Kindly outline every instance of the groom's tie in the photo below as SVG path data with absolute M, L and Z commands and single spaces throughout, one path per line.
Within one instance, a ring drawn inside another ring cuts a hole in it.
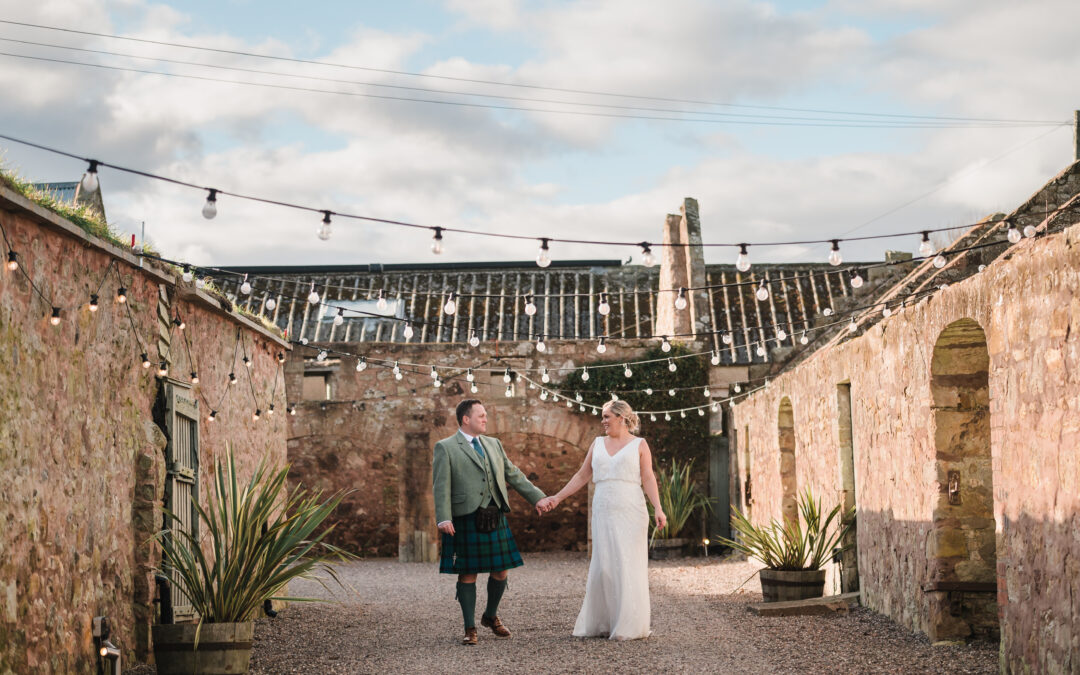
M 478 438 L 479 437 L 474 437 L 471 442 L 472 445 L 480 457 L 482 458 L 486 457 Z

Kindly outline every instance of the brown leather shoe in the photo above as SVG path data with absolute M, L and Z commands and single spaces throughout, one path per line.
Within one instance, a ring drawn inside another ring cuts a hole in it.
M 477 629 L 474 627 L 470 627 L 465 629 L 465 635 L 462 640 L 462 645 L 478 645 L 478 638 Z
M 510 637 L 511 633 L 505 626 L 497 616 L 493 620 L 485 616 L 482 616 L 481 625 L 490 628 L 495 635 L 502 638 Z

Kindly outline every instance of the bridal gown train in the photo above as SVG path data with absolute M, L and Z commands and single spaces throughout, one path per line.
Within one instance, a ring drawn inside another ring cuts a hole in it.
M 648 637 L 650 633 L 650 601 L 648 583 L 648 533 L 649 517 L 642 488 L 638 447 L 642 439 L 634 438 L 612 457 L 608 453 L 602 436 L 593 442 L 591 464 L 595 486 L 591 514 L 592 552 L 584 600 L 572 634 L 581 637 L 605 635 L 614 640 L 628 640 Z

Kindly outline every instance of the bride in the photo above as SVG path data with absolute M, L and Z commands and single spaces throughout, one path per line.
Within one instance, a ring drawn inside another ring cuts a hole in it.
M 584 600 L 573 631 L 574 637 L 605 636 L 614 640 L 629 640 L 650 636 L 650 602 L 648 584 L 648 515 L 642 488 L 654 508 L 657 529 L 664 529 L 667 520 L 661 506 L 648 443 L 635 435 L 640 425 L 638 417 L 625 401 L 610 401 L 603 406 L 602 423 L 607 436 L 595 438 L 580 469 L 558 493 L 539 502 L 536 507 L 543 512 L 550 510 L 594 479 L 595 485 L 591 514 L 592 552 Z

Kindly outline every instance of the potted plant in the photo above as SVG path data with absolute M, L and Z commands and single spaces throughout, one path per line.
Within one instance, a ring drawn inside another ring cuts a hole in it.
M 154 537 L 162 549 L 162 573 L 182 581 L 174 588 L 188 599 L 199 618 L 198 623 L 153 625 L 154 652 L 159 675 L 203 673 L 248 673 L 255 617 L 267 600 L 309 601 L 314 599 L 282 596 L 288 581 L 299 578 L 323 580 L 313 572 L 322 571 L 341 584 L 330 563 L 350 559 L 353 555 L 322 541 L 334 526 L 313 534 L 347 494 L 341 491 L 322 502 L 320 492 L 311 493 L 299 486 L 290 491 L 287 486 L 288 467 L 272 471 L 263 460 L 245 485 L 240 482 L 231 450 L 227 451 L 227 463 L 218 462 L 214 481 L 215 493 L 206 508 L 191 498 L 203 538 L 184 531 L 163 530 Z
M 821 499 L 815 501 L 809 488 L 801 496 L 799 504 L 800 519 L 788 519 L 782 524 L 773 519 L 769 525 L 755 526 L 733 505 L 732 528 L 737 534 L 737 540 L 719 538 L 722 543 L 761 562 L 766 566 L 759 574 L 764 602 L 796 600 L 823 596 L 825 576 L 824 566 L 833 554 L 835 547 L 844 550 L 848 546 L 838 546 L 854 525 L 853 508 L 840 517 L 841 507 L 838 503 L 822 520 Z
M 673 460 L 669 471 L 661 468 L 657 472 L 657 482 L 661 506 L 668 519 L 666 527 L 662 530 L 653 529 L 650 541 L 650 558 L 661 559 L 680 554 L 691 541 L 680 536 L 694 512 L 699 508 L 711 509 L 711 502 L 699 489 L 692 477 L 694 460 L 681 465 Z

